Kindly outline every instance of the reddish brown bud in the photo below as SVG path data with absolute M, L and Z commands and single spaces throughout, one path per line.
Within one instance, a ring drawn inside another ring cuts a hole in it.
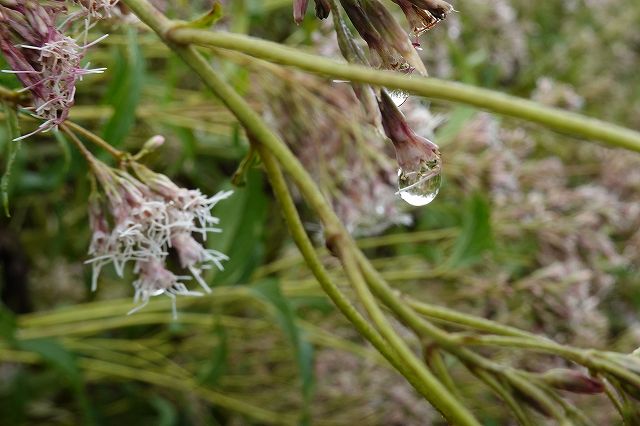
M 403 115 L 398 109 L 389 95 L 383 90 L 381 94 L 381 99 L 379 103 L 383 127 L 388 138 L 393 142 L 396 152 L 397 159 L 400 168 L 406 171 L 414 171 L 420 169 L 422 163 L 439 162 L 440 156 L 437 145 L 425 138 L 418 135 L 410 128 Z
M 418 206 L 423 206 L 434 200 L 438 193 L 442 182 L 441 175 L 442 165 L 439 151 L 437 146 L 429 140 L 418 135 L 411 129 L 401 113 L 385 90 L 382 90 L 379 104 L 383 127 L 387 136 L 393 142 L 399 167 L 398 178 L 398 184 L 399 188 L 398 195 L 411 205 Z
M 604 384 L 598 379 L 593 378 L 581 372 L 567 369 L 553 369 L 546 372 L 539 377 L 547 384 L 555 388 L 575 393 L 588 394 L 593 394 L 602 393 L 604 390 Z
M 320 19 L 326 19 L 329 15 L 331 9 L 328 0 L 315 0 L 315 8 L 316 16 Z
M 308 4 L 309 0 L 294 0 L 293 7 L 293 13 L 294 21 L 299 25 L 303 20 L 308 7 Z

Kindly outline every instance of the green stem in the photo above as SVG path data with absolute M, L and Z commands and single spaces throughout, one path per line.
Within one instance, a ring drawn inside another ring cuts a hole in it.
M 443 412 L 447 418 L 460 420 L 459 424 L 478 424 L 467 412 L 465 408 L 459 405 L 442 386 L 424 367 L 416 366 L 415 361 L 410 368 L 403 363 L 416 358 L 402 342 L 387 342 L 373 329 L 351 304 L 330 279 L 306 233 L 298 214 L 279 166 L 271 154 L 262 146 L 257 147 L 263 161 L 276 197 L 279 201 L 284 215 L 292 235 L 308 265 L 325 291 L 342 312 L 363 336 L 369 340 L 384 357 L 427 399 Z M 388 339 L 396 334 L 387 328 L 384 336 Z M 371 303 L 376 304 L 368 298 L 366 306 L 371 307 Z M 449 415 L 449 409 L 454 411 Z
M 9 103 L 15 104 L 19 102 L 28 98 L 28 93 L 20 92 L 13 90 L 0 86 L 0 99 Z
M 491 333 L 498 335 L 546 340 L 546 338 L 517 328 L 501 324 L 487 319 L 466 314 L 451 309 L 430 304 L 404 296 L 404 300 L 418 313 L 432 319 L 460 326 L 465 326 L 473 329 Z
M 419 377 L 421 382 L 427 384 L 432 391 L 428 398 L 432 404 L 444 414 L 447 419 L 457 425 L 480 425 L 472 415 L 451 393 L 425 366 L 416 356 L 391 326 L 369 289 L 364 279 L 353 254 L 346 245 L 335 242 L 346 274 L 353 285 L 365 309 L 384 337 L 398 352 L 403 361 Z
M 195 44 L 238 51 L 263 59 L 285 65 L 293 66 L 303 70 L 336 78 L 407 91 L 412 94 L 447 101 L 470 105 L 504 115 L 514 117 L 541 124 L 562 133 L 570 134 L 582 138 L 600 141 L 610 145 L 622 147 L 640 152 L 640 133 L 623 127 L 556 108 L 547 107 L 531 101 L 490 90 L 455 82 L 418 76 L 408 78 L 404 75 L 388 71 L 375 70 L 361 65 L 348 64 L 306 53 L 300 50 L 245 35 L 184 28 L 171 28 L 171 24 L 168 20 L 163 29 L 170 40 L 178 43 Z
M 64 124 L 64 125 L 75 132 L 79 133 L 92 143 L 97 146 L 105 150 L 117 160 L 123 159 L 126 153 L 117 149 L 101 138 L 94 133 L 75 123 L 68 120 Z
M 511 410 L 518 421 L 523 426 L 533 426 L 534 424 L 531 416 L 527 413 L 525 408 L 519 404 L 519 402 L 513 397 L 513 392 L 509 389 L 492 375 L 484 370 L 474 369 L 471 372 L 489 387 L 492 389 L 495 394 L 504 401 Z

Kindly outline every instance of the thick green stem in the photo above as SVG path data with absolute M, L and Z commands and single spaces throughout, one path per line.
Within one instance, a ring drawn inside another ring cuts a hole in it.
M 544 106 L 528 100 L 469 85 L 437 79 L 416 76 L 412 78 L 394 72 L 377 70 L 359 65 L 348 64 L 306 53 L 300 50 L 256 38 L 238 34 L 183 28 L 176 28 L 169 31 L 168 38 L 176 43 L 195 44 L 239 51 L 263 59 L 285 65 L 293 66 L 303 70 L 340 79 L 403 90 L 415 95 L 470 105 L 504 115 L 514 117 L 541 124 L 559 132 L 573 135 L 582 138 L 600 141 L 610 145 L 622 147 L 640 152 L 640 133 L 616 125 L 563 110 Z
M 387 341 L 398 350 L 400 357 L 413 371 L 420 378 L 420 382 L 428 384 L 432 391 L 429 400 L 455 425 L 480 425 L 477 421 L 457 400 L 451 393 L 425 366 L 416 356 L 391 326 L 367 285 L 361 272 L 355 257 L 346 244 L 336 244 L 342 262 L 347 276 L 353 285 L 360 300 L 369 315 Z
M 459 420 L 454 424 L 475 424 L 473 417 L 466 415 L 464 409 L 460 412 L 460 406 L 424 366 L 417 364 L 415 357 L 402 341 L 394 341 L 390 344 L 379 335 L 356 310 L 330 279 L 319 259 L 305 231 L 294 204 L 283 176 L 277 163 L 271 154 L 263 147 L 257 146 L 269 177 L 274 192 L 281 206 L 284 215 L 294 239 L 310 268 L 327 294 L 364 337 L 368 339 L 376 348 L 397 370 L 401 372 L 414 387 L 438 408 L 445 407 L 441 410 L 447 418 Z M 383 324 L 383 335 L 388 340 L 395 337 L 399 340 L 384 318 L 371 297 L 367 298 L 365 293 L 363 302 L 369 312 L 374 312 L 377 325 Z M 364 284 L 360 276 L 356 284 L 356 289 L 364 292 L 368 291 L 357 284 Z M 450 412 L 454 413 L 456 417 L 446 415 Z M 347 268 L 348 272 L 354 268 Z M 347 264 L 353 267 L 358 265 Z

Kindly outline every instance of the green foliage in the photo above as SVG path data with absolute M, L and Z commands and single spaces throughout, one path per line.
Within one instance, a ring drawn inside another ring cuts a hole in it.
M 114 63 L 116 67 L 112 71 L 113 76 L 104 98 L 104 103 L 111 106 L 114 112 L 103 129 L 103 138 L 109 141 L 113 146 L 120 147 L 134 125 L 136 118 L 136 109 L 140 99 L 145 69 L 145 63 L 137 41 L 137 31 L 131 27 L 126 34 L 126 44 L 115 52 Z
M 92 64 L 109 67 L 105 76 L 87 76 L 78 87 L 78 101 L 71 118 L 122 149 L 133 152 L 153 134 L 164 134 L 168 141 L 144 162 L 181 185 L 209 194 L 233 188 L 234 196 L 213 209 L 223 231 L 209 235 L 206 246 L 229 255 L 224 271 L 208 271 L 205 277 L 214 290 L 211 296 L 178 299 L 178 320 L 172 321 L 169 300 L 153 300 L 144 310 L 129 316 L 132 275 L 129 269 L 122 280 L 106 269 L 96 294 L 86 291 L 90 268 L 83 264 L 90 239 L 86 209 L 89 185 L 86 162 L 60 131 L 37 136 L 20 146 L 10 140 L 33 127 L 33 120 L 16 121 L 12 107 L 6 105 L 2 120 L 3 207 L 13 215 L 0 223 L 0 289 L 16 292 L 7 272 L 22 254 L 30 276 L 23 281 L 36 312 L 18 316 L 0 306 L 0 367 L 8 379 L 0 385 L 0 419 L 9 424 L 55 423 L 60 424 L 364 424 L 438 424 L 439 418 L 337 312 L 295 250 L 259 162 L 246 162 L 244 187 L 234 187 L 229 178 L 248 149 L 245 134 L 235 118 L 205 90 L 194 74 L 154 37 L 131 26 L 107 28 L 99 25 L 90 35 L 108 31 L 113 34 L 88 54 Z M 639 346 L 636 323 L 639 295 L 636 223 L 629 219 L 638 195 L 636 156 L 582 145 L 563 136 L 507 119 L 491 119 L 495 132 L 485 130 L 482 113 L 473 108 L 434 104 L 431 110 L 447 117 L 434 131 L 444 159 L 444 185 L 437 199 L 426 208 L 406 210 L 414 224 L 394 227 L 381 235 L 358 240 L 388 282 L 408 300 L 418 299 L 534 332 L 579 347 L 601 347 L 627 353 Z M 538 90 L 540 76 L 566 84 L 585 101 L 575 109 L 638 128 L 640 79 L 629 52 L 638 47 L 634 27 L 640 8 L 630 0 L 605 10 L 578 1 L 571 12 L 564 0 L 536 3 L 514 0 L 499 3 L 513 9 L 513 21 L 499 21 L 496 3 L 473 0 L 456 3 L 458 23 L 436 27 L 421 39 L 431 75 L 468 82 L 527 97 Z M 290 1 L 228 1 L 224 16 L 208 2 L 168 1 L 167 12 L 200 28 L 215 25 L 308 49 L 331 37 L 310 12 L 300 28 L 291 23 Z M 512 420 L 507 408 L 460 363 L 447 355 L 446 366 L 459 393 L 487 425 L 509 424 Z M 207 59 L 259 113 L 267 110 L 254 88 L 271 70 L 247 66 L 246 58 L 219 51 Z M 535 372 L 567 363 L 560 357 L 495 346 L 488 350 L 508 370 L 513 367 Z M 605 398 L 595 397 L 569 399 L 599 424 L 611 424 L 617 416 Z M 335 257 L 319 249 L 329 275 L 349 297 L 353 297 Z M 520 197 L 501 202 L 496 173 L 512 175 L 519 186 L 508 189 Z M 314 238 L 323 231 L 292 185 L 306 228 Z M 462 340 L 469 327 L 433 320 Z M 314 98 L 330 99 L 332 84 L 311 86 Z M 611 196 L 598 206 L 600 192 L 582 200 L 579 195 L 595 188 Z M 2 86 L 20 87 L 13 75 L 0 74 Z M 367 172 L 344 177 L 369 182 L 376 177 Z M 300 117 L 313 125 L 322 124 L 317 116 Z M 278 68 L 277 78 L 288 78 L 290 69 Z M 534 425 L 546 422 L 527 410 Z M 97 147 L 90 147 L 101 158 L 107 158 Z M 412 348 L 421 343 L 407 338 Z M 339 102 L 332 113 L 341 115 Z M 332 51 L 329 41 L 321 51 Z
M 288 299 L 284 297 L 276 280 L 269 279 L 255 284 L 252 288 L 259 296 L 269 303 L 272 304 L 276 311 L 276 315 L 279 324 L 287 336 L 294 348 L 301 379 L 302 392 L 304 401 L 303 416 L 301 423 L 308 424 L 311 420 L 309 416 L 311 416 L 310 407 L 314 384 L 313 361 L 313 347 L 306 338 L 304 331 L 300 329 L 296 323 L 296 316 Z
M 493 245 L 493 239 L 490 220 L 490 204 L 486 197 L 481 193 L 473 193 L 464 204 L 463 210 L 464 214 L 461 232 L 454 245 L 452 254 L 448 262 L 451 268 L 463 267 L 468 266 L 482 260 L 482 254 Z
M 0 192 L 5 213 L 8 218 L 10 216 L 9 205 L 9 194 L 11 173 L 17 155 L 20 150 L 22 142 L 12 140 L 20 136 L 18 120 L 15 108 L 4 101 L 3 105 L 6 117 L 5 122 L 4 148 L 6 153 L 6 163 L 2 177 L 0 181 Z

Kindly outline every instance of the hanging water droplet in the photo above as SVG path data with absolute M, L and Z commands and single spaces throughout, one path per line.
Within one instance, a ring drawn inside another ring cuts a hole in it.
M 398 180 L 399 190 L 397 193 L 406 202 L 414 206 L 423 206 L 428 204 L 435 199 L 440 189 L 442 182 L 441 169 L 437 161 L 427 163 L 423 162 L 419 170 L 415 171 L 405 171 L 401 169 L 398 170 Z
M 401 106 L 405 103 L 409 96 L 409 93 L 405 91 L 396 89 L 393 89 L 388 91 L 388 93 L 391 98 L 397 107 Z

